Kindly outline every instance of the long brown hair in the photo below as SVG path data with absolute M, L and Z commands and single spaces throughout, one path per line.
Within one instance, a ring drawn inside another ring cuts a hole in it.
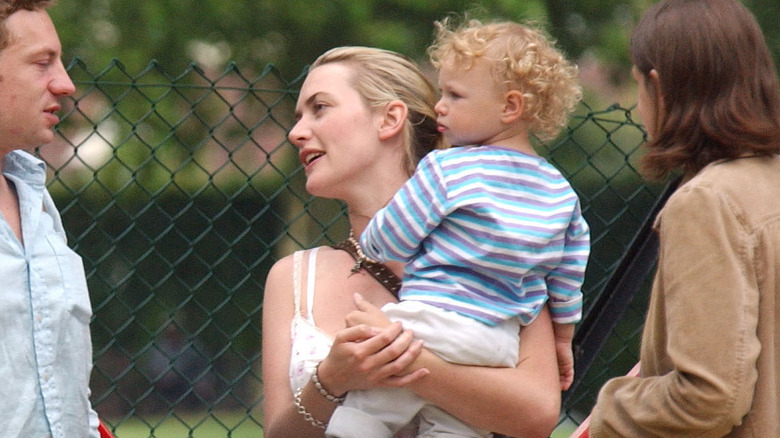
M 780 88 L 774 64 L 763 35 L 753 15 L 737 0 L 666 0 L 651 7 L 643 16 L 633 34 L 630 47 L 632 62 L 651 85 L 650 70 L 658 71 L 658 89 L 648 88 L 649 93 L 657 96 L 656 133 L 649 143 L 649 151 L 642 163 L 643 172 L 650 178 L 661 179 L 678 169 L 687 174 L 695 174 L 712 161 L 736 158 L 747 154 L 767 156 L 780 153 Z

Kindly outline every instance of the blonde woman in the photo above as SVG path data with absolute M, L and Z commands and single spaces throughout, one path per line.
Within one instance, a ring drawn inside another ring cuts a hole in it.
M 383 317 L 376 309 L 395 300 L 403 266 L 399 263 L 378 264 L 366 259 L 355 239 L 350 239 L 338 248 L 322 247 L 297 253 L 280 260 L 270 271 L 266 284 L 263 327 L 264 437 L 323 437 L 326 425 L 345 394 L 350 391 L 382 387 L 407 387 L 468 424 L 513 436 L 548 436 L 557 422 L 560 406 L 560 389 L 549 313 L 545 311 L 525 330 L 518 366 L 507 369 L 454 365 L 425 350 L 399 322 L 380 329 L 363 323 L 347 327 L 345 319 L 358 320 L 365 315 Z M 313 195 L 342 200 L 347 204 L 350 224 L 356 236 L 360 235 L 371 217 L 397 192 L 410 176 L 420 158 L 443 143 L 433 108 L 437 100 L 436 90 L 414 64 L 401 55 L 379 49 L 343 46 L 324 53 L 313 65 L 301 89 L 296 110 L 298 121 L 288 136 L 299 152 L 307 177 L 306 189 Z

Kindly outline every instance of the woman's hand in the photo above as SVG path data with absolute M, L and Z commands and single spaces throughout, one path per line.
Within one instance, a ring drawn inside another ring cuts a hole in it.
M 339 331 L 335 337 L 329 354 L 319 365 L 319 379 L 328 390 L 335 395 L 340 396 L 351 390 L 384 387 L 398 387 L 407 385 L 420 379 L 429 373 L 428 369 L 421 368 L 408 373 L 404 371 L 415 361 L 422 351 L 422 341 L 415 341 L 411 332 L 402 328 L 401 324 L 396 322 L 382 328 L 361 324 Z

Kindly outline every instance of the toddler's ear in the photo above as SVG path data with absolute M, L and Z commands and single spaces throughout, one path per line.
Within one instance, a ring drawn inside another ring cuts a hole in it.
M 379 136 L 380 140 L 386 140 L 400 133 L 403 129 L 408 113 L 408 108 L 401 100 L 394 100 L 385 105 L 382 115 L 382 118 L 379 129 Z
M 522 93 L 517 90 L 509 90 L 504 96 L 504 104 L 501 119 L 503 123 L 511 123 L 523 116 L 524 108 L 524 99 Z

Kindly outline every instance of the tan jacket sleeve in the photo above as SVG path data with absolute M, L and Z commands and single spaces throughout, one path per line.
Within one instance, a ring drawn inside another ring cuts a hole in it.
M 726 435 L 750 409 L 757 377 L 756 364 L 760 346 L 756 333 L 759 295 L 752 258 L 755 244 L 737 203 L 710 188 L 699 185 L 681 188 L 669 201 L 657 220 L 661 243 L 659 261 L 642 342 L 641 358 L 642 364 L 641 377 L 623 377 L 612 379 L 601 389 L 591 417 L 590 436 L 594 438 L 616 436 L 626 437 L 675 436 L 718 437 Z

